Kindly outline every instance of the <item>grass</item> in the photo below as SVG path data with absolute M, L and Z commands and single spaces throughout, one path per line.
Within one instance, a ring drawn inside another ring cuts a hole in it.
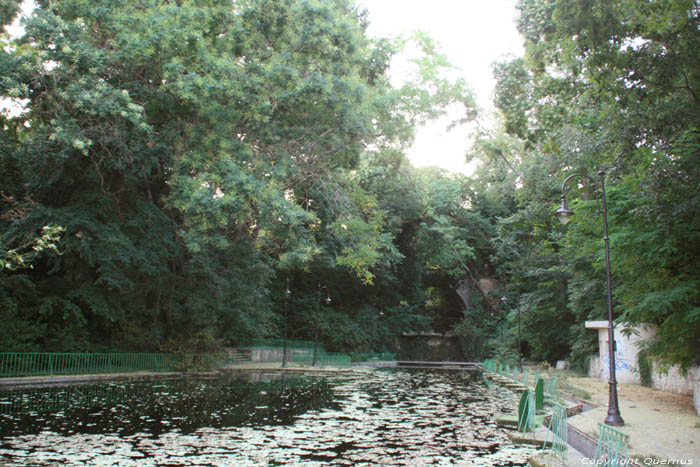
M 575 386 L 570 382 L 569 378 L 574 377 L 582 377 L 586 375 L 568 370 L 559 370 L 555 372 L 559 378 L 560 384 L 561 389 L 566 392 L 572 395 L 581 399 L 588 400 L 592 398 L 591 394 L 587 391 L 582 389 Z
M 588 391 L 578 388 L 572 386 L 565 388 L 565 390 L 574 396 L 585 400 L 589 400 L 593 397 L 592 396 Z

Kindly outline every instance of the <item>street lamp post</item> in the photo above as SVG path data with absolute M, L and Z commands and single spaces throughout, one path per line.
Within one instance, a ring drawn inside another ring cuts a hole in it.
M 289 278 L 287 277 L 286 281 L 284 317 L 284 330 L 283 353 L 282 366 L 283 368 L 287 367 L 288 363 L 287 344 L 288 322 L 288 302 L 291 292 L 289 286 Z
M 324 285 L 318 284 L 317 289 L 316 314 L 314 340 L 313 358 L 312 365 L 314 367 L 318 365 L 318 354 L 319 324 L 320 314 L 319 307 L 321 299 L 321 294 L 322 290 L 325 290 L 327 295 L 324 300 L 327 305 L 330 304 L 331 300 L 329 293 L 328 287 Z
M 518 332 L 517 337 L 518 359 L 518 370 L 522 373 L 522 361 L 521 338 L 521 314 L 520 305 L 519 294 L 518 292 L 517 309 L 517 316 Z M 508 298 L 504 295 L 501 299 L 505 306 L 508 300 Z
M 600 192 L 595 191 L 599 202 L 599 214 L 602 214 L 603 220 L 606 269 L 606 276 L 608 311 L 608 341 L 609 363 L 609 394 L 608 413 L 606 419 L 604 420 L 605 424 L 613 426 L 620 426 L 624 425 L 624 421 L 621 416 L 619 408 L 617 390 L 617 383 L 615 373 L 615 349 L 613 315 L 613 308 L 611 286 L 609 242 L 604 178 L 605 174 L 602 170 L 598 172 L 600 179 Z M 570 221 L 574 213 L 568 209 L 566 198 L 567 193 L 566 188 L 566 184 L 571 180 L 578 177 L 582 177 L 590 181 L 595 188 L 595 180 L 589 176 L 584 174 L 572 174 L 565 179 L 562 184 L 561 206 L 554 214 L 564 226 Z

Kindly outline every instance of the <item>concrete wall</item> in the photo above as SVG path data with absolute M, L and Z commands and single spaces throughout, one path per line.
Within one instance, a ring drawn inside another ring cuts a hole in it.
M 251 361 L 256 362 L 282 362 L 283 351 L 281 348 L 277 349 L 278 348 L 257 348 L 251 350 Z M 292 359 L 292 355 L 311 354 L 313 350 L 287 349 L 287 354 L 290 360 Z
M 588 361 L 588 375 L 593 378 L 599 378 L 603 381 L 601 374 L 602 370 L 601 365 L 602 367 L 602 362 L 600 356 L 592 356 Z

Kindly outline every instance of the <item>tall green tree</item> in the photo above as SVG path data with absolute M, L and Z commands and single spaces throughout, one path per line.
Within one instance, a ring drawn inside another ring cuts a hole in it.
M 39 3 L 26 24 L 26 34 L 2 49 L 3 76 L 0 95 L 22 103 L 23 113 L 3 119 L 0 165 L 10 177 L 3 177 L 2 245 L 24 245 L 49 224 L 66 229 L 58 247 L 62 255 L 39 257 L 33 270 L 3 271 L 0 281 L 4 318 L 20 328 L 37 330 L 3 335 L 2 348 L 61 350 L 118 349 L 204 350 L 226 343 L 241 343 L 255 336 L 279 335 L 281 328 L 277 287 L 280 277 L 325 276 L 365 292 L 383 275 L 390 277 L 405 257 L 399 239 L 404 221 L 368 182 L 360 162 L 370 149 L 393 163 L 411 140 L 415 124 L 440 115 L 450 103 L 462 103 L 468 119 L 474 102 L 464 82 L 444 80 L 441 70 L 448 66 L 432 41 L 421 34 L 415 37 L 424 55 L 415 60 L 415 78 L 395 89 L 385 74 L 399 43 L 366 37 L 367 16 L 349 0 L 317 1 L 276 0 L 272 1 L 94 2 L 63 0 Z M 366 304 L 358 303 L 351 309 L 334 310 L 340 319 L 359 324 Z M 310 316 L 300 322 L 299 337 L 309 338 Z M 316 280 L 307 280 L 303 296 L 315 294 Z M 16 11 L 12 3 L 1 11 L 9 20 Z M 346 335 L 337 345 L 360 345 Z M 385 302 L 396 307 L 402 300 L 395 297 Z
M 580 172 L 595 176 L 599 169 L 606 170 L 613 267 L 613 288 L 618 320 L 632 324 L 650 323 L 658 326 L 657 338 L 649 343 L 653 354 L 665 363 L 678 363 L 685 367 L 699 361 L 700 327 L 698 323 L 697 269 L 689 265 L 697 261 L 697 177 L 698 77 L 698 4 L 691 0 L 639 2 L 620 0 L 597 2 L 521 0 L 518 25 L 526 44 L 526 57 L 496 66 L 498 81 L 496 97 L 508 134 L 523 141 L 524 149 L 515 169 L 522 175 L 519 212 L 505 226 L 533 211 L 546 215 L 558 197 L 557 183 L 570 173 Z M 542 278 L 552 274 L 562 279 L 556 295 L 569 297 L 566 304 L 551 296 L 546 299 L 559 308 L 559 315 L 571 314 L 572 354 L 578 359 L 591 350 L 593 339 L 585 336 L 581 321 L 605 316 L 601 223 L 596 213 L 595 187 L 573 187 L 569 197 L 583 200 L 577 206 L 579 221 L 563 230 L 531 218 L 519 230 L 528 236 L 512 237 L 513 229 L 501 230 L 499 242 L 517 255 L 502 254 L 498 259 L 503 270 L 527 271 L 522 254 L 536 262 L 547 256 L 529 254 L 542 243 L 533 241 L 541 231 L 549 240 L 551 259 L 537 273 Z M 530 300 L 554 284 L 525 282 L 525 300 Z M 546 334 L 538 331 L 532 338 L 542 339 Z M 567 354 L 565 347 L 554 353 L 560 356 Z M 539 182 L 546 190 L 538 190 L 534 184 Z

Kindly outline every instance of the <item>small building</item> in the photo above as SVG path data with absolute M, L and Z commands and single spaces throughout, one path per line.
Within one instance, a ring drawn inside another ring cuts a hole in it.
M 637 357 L 640 342 L 649 339 L 654 336 L 654 329 L 647 327 L 638 327 L 630 328 L 617 323 L 614 328 L 615 352 L 615 373 L 617 382 L 628 384 L 640 384 L 641 380 L 638 368 Z M 598 329 L 599 359 L 591 359 L 591 366 L 589 370 L 589 376 L 599 376 L 601 381 L 607 382 L 609 378 L 608 320 L 604 321 L 586 321 L 584 326 L 588 329 Z M 625 332 L 628 328 L 632 332 Z

